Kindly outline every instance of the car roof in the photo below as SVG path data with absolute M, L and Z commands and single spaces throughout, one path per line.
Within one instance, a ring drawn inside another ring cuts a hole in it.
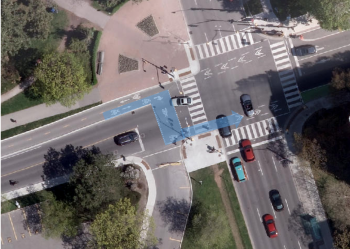
M 240 162 L 241 164 L 241 159 L 237 157 L 235 157 L 230 160 L 234 163 Z
M 244 139 L 244 141 L 243 139 L 241 143 L 242 147 L 248 146 L 246 145 L 251 145 L 251 144 L 250 140 L 246 139 Z
M 236 166 L 235 169 L 239 180 L 244 180 L 245 178 L 245 176 L 242 165 L 238 165 L 240 166 Z
M 251 99 L 250 95 L 246 94 L 242 94 L 244 95 L 241 95 L 240 99 L 241 97 L 241 101 L 243 101 L 243 102 L 248 100 L 251 101 Z

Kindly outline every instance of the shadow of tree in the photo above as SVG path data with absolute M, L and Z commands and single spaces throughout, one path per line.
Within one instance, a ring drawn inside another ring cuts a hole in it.
M 291 214 L 288 219 L 288 225 L 287 223 L 288 230 L 294 232 L 297 236 L 302 244 L 306 246 L 312 241 L 312 237 L 309 230 L 305 227 L 305 222 L 303 224 L 303 219 L 305 220 L 305 216 L 304 218 L 302 218 L 302 215 L 305 215 L 303 208 L 301 204 L 300 204 L 293 210 L 291 210 Z
M 38 234 L 42 233 L 43 229 L 41 219 L 41 213 L 40 206 L 37 204 L 33 204 L 35 205 L 28 206 L 23 209 L 22 209 L 24 214 L 25 214 L 26 219 L 23 219 L 22 223 L 25 230 L 29 229 L 32 232 L 30 233 Z
M 89 231 L 89 225 L 91 225 L 87 223 L 83 223 L 78 232 L 77 236 L 73 237 L 68 237 L 62 236 L 63 246 L 63 248 L 68 249 L 81 249 L 92 248 L 90 245 L 90 241 L 92 240 L 92 236 Z
M 162 220 L 165 224 L 169 226 L 169 232 L 178 233 L 182 233 L 184 230 L 186 226 L 186 222 L 188 213 L 190 208 L 190 203 L 184 199 L 178 200 L 173 197 L 169 197 L 164 201 L 158 201 L 156 205 L 159 210 Z

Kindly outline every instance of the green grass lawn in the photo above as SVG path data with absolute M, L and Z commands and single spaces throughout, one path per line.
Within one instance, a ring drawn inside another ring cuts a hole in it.
M 214 173 L 211 166 L 203 169 L 190 173 L 193 190 L 193 197 L 191 210 L 187 224 L 185 233 L 181 248 L 183 249 L 204 248 L 203 245 L 207 248 L 237 248 L 233 238 L 226 212 L 219 189 L 214 179 Z M 225 189 L 230 198 L 231 204 L 238 226 L 240 234 L 245 248 L 252 248 L 249 236 L 245 224 L 232 183 L 226 163 L 222 163 L 218 166 L 225 169 L 221 176 L 225 183 Z M 213 233 L 209 237 L 208 230 L 201 228 L 198 231 L 195 220 L 198 216 L 206 217 L 207 214 L 213 214 L 214 212 L 217 216 L 216 220 L 222 222 L 221 224 L 210 221 L 206 219 L 201 220 L 200 227 L 213 227 Z M 202 180 L 202 185 L 198 182 Z M 217 234 L 214 233 L 218 229 Z M 210 222 L 209 225 L 205 222 Z
M 23 92 L 21 93 L 20 93 L 10 99 L 6 101 L 1 104 L 1 114 L 2 116 L 25 109 L 38 105 L 43 103 L 44 102 L 40 99 L 35 100 L 27 97 Z
M 326 96 L 330 93 L 330 87 L 327 83 L 327 85 L 325 85 L 318 87 L 305 91 L 301 92 L 301 95 L 304 102 L 306 103 L 319 98 Z
M 1 132 L 1 139 L 5 139 L 25 132 L 31 130 L 35 129 L 42 126 L 49 124 L 56 121 L 74 114 L 82 111 L 96 106 L 102 103 L 100 102 L 80 108 L 64 113 L 43 119 L 30 123 L 20 126 L 4 131 Z
M 263 12 L 263 8 L 261 4 L 260 0 L 250 0 L 245 3 L 244 2 L 244 7 L 246 12 L 248 15 L 249 16 L 255 15 L 260 13 Z
M 241 211 L 238 199 L 233 185 L 231 179 L 231 175 L 227 167 L 227 166 L 226 162 L 223 162 L 219 164 L 219 169 L 223 168 L 224 170 L 221 176 L 225 184 L 226 192 L 227 192 L 229 197 L 232 210 L 237 223 L 240 234 L 240 236 L 244 245 L 245 249 L 253 249 L 250 239 L 243 215 Z
M 297 1 L 291 0 L 270 0 L 270 1 L 273 11 L 277 17 L 280 21 L 285 21 L 288 15 L 290 15 L 292 19 L 293 18 L 298 17 L 307 13 L 300 5 Z

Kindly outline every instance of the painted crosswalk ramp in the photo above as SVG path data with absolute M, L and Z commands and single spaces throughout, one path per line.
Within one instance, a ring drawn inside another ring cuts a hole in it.
M 252 35 L 249 30 L 248 32 L 243 32 L 237 33 L 224 37 L 215 40 L 202 44 L 196 45 L 196 51 L 198 56 L 200 60 L 218 55 L 229 52 L 233 50 L 248 46 L 254 44 L 254 41 Z
M 180 82 L 184 95 L 187 96 L 191 97 L 194 104 L 188 107 L 190 115 L 193 125 L 199 124 L 208 121 L 202 102 L 197 85 L 195 78 L 193 76 L 183 79 L 181 79 Z M 199 133 L 200 131 L 195 130 Z
M 287 102 L 289 109 L 296 107 L 302 104 L 302 99 L 298 87 L 294 72 L 289 57 L 288 51 L 284 41 L 281 42 L 270 44 L 270 46 L 277 70 L 283 90 L 285 98 Z
M 276 132 L 280 131 L 277 121 L 275 117 L 273 117 L 268 119 L 264 120 L 251 124 L 232 130 L 232 136 L 227 138 L 224 138 L 225 147 L 228 147 L 239 144 L 240 140 L 244 139 L 248 139 L 251 140 L 256 139 L 260 137 L 266 136 Z

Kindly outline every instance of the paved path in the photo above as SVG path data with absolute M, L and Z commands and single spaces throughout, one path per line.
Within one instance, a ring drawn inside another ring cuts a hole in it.
M 59 114 L 63 113 L 79 108 L 99 102 L 101 100 L 98 88 L 96 86 L 92 91 L 81 100 L 76 102 L 76 104 L 69 108 L 65 107 L 58 103 L 48 107 L 44 104 L 39 105 L 26 109 L 6 115 L 1 117 L 1 131 L 7 130 L 12 128 L 36 121 L 45 118 Z M 12 118 L 18 122 L 16 123 L 10 122 Z
M 3 103 L 3 102 L 8 100 L 9 99 L 22 92 L 24 90 L 18 85 L 9 91 L 1 95 L 1 103 Z
M 100 11 L 98 11 L 90 5 L 90 1 L 86 0 L 54 0 L 58 6 L 59 6 L 74 13 L 76 16 L 87 19 L 89 21 L 103 28 L 105 27 L 110 18 L 108 15 Z

